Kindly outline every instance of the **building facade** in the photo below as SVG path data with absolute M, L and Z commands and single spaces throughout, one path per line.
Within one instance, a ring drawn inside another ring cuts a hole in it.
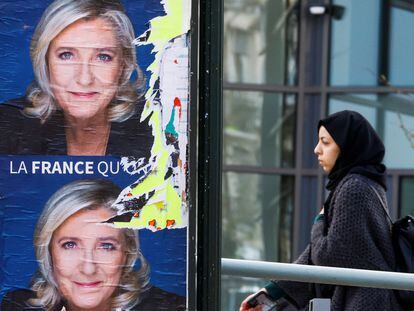
M 317 141 L 316 127 L 318 120 L 334 112 L 346 109 L 358 111 L 368 119 L 383 139 L 386 147 L 385 163 L 388 168 L 388 201 L 393 218 L 414 212 L 414 44 L 410 34 L 414 21 L 414 0 L 334 0 L 330 1 L 268 0 L 224 0 L 224 63 L 222 204 L 222 257 L 229 258 L 290 262 L 306 247 L 314 215 L 321 209 L 326 193 L 324 187 L 326 177 L 319 168 L 313 149 Z M 230 277 L 222 275 L 222 310 L 237 310 L 241 298 L 264 284 L 265 280 Z

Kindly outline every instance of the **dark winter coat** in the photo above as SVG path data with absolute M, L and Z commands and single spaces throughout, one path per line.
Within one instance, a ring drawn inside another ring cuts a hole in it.
M 324 221 L 317 221 L 312 227 L 310 244 L 295 263 L 308 265 L 310 248 L 311 246 L 311 260 L 314 265 L 374 270 L 391 271 L 395 270 L 395 259 L 391 241 L 390 226 L 380 202 L 374 191 L 370 188 L 369 184 L 373 185 L 385 201 L 385 192 L 383 187 L 364 176 L 356 174 L 349 174 L 343 178 L 333 192 L 327 216 L 328 230 L 324 236 Z M 334 286 L 331 303 L 331 311 L 397 311 L 403 309 L 398 303 L 392 290 L 343 286 Z M 311 298 L 315 298 L 310 285 L 306 283 L 287 281 L 277 281 L 277 285 L 286 293 L 287 299 L 295 304 L 299 308 L 305 307 Z

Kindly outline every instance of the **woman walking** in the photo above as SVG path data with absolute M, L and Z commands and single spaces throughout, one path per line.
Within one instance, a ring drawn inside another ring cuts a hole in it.
M 320 165 L 328 175 L 327 189 L 329 194 L 320 212 L 315 218 L 311 233 L 310 244 L 294 263 L 372 270 L 391 271 L 395 270 L 395 259 L 391 240 L 390 225 L 377 193 L 381 196 L 381 200 L 385 201 L 386 181 L 386 168 L 382 163 L 385 151 L 382 141 L 367 120 L 357 112 L 349 111 L 341 111 L 321 120 L 318 125 L 318 142 L 314 150 Z M 299 309 L 306 307 L 310 299 L 318 297 L 331 298 L 331 311 L 375 311 L 382 310 L 397 311 L 403 309 L 398 303 L 392 290 L 341 286 L 318 285 L 312 286 L 310 284 L 290 281 L 277 281 L 273 280 L 263 290 L 267 292 L 273 300 L 286 299 Z M 255 308 L 249 305 L 248 300 L 253 296 L 249 296 L 241 303 L 240 311 L 261 310 L 260 305 Z

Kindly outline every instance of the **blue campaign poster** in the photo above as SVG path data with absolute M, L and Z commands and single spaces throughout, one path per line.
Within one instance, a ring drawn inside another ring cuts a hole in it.
M 190 77 L 190 30 L 191 0 L 16 0 L 1 2 L 0 33 L 0 256 L 0 309 L 33 307 L 51 310 L 67 310 L 73 308 L 98 310 L 185 310 L 188 306 L 188 156 Z

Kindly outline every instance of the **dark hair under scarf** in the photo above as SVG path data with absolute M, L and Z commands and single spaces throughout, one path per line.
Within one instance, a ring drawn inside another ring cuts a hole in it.
M 386 189 L 386 167 L 382 163 L 385 153 L 385 149 L 381 139 L 366 119 L 358 113 L 353 111 L 345 110 L 331 115 L 326 118 L 319 121 L 318 127 L 318 131 L 321 126 L 324 126 L 340 149 L 340 153 L 336 161 L 334 166 L 328 176 L 329 181 L 326 187 L 331 192 L 324 204 L 325 214 L 329 206 L 334 190 L 339 183 L 347 174 L 356 173 L 365 176 L 379 184 Z

